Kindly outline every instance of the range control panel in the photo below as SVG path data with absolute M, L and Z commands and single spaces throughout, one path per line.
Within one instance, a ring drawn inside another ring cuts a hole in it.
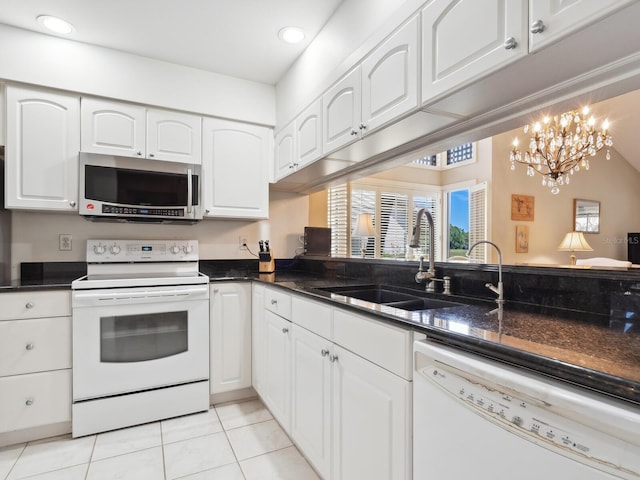
M 553 411 L 555 406 L 538 399 L 519 398 L 513 394 L 502 391 L 497 387 L 485 385 L 478 379 L 447 365 L 434 362 L 420 369 L 420 374 L 488 420 L 519 436 L 563 455 L 611 472 L 626 478 L 637 478 L 640 473 L 640 456 L 637 452 L 637 448 L 617 438 L 560 415 Z
M 198 261 L 198 240 L 87 240 L 87 263 L 150 262 L 193 261 Z

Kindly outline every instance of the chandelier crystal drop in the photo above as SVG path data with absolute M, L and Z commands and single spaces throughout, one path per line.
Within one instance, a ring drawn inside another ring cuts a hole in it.
M 523 152 L 518 149 L 518 138 L 514 139 L 513 146 L 510 156 L 511 170 L 515 170 L 516 163 L 527 165 L 526 176 L 533 176 L 537 173 L 542 175 L 542 185 L 549 188 L 552 194 L 558 194 L 561 187 L 570 183 L 570 176 L 583 169 L 589 171 L 589 157 L 593 157 L 603 148 L 607 147 L 606 160 L 611 159 L 609 149 L 613 144 L 612 136 L 608 133 L 609 124 L 608 120 L 604 120 L 599 130 L 595 128 L 596 121 L 593 116 L 589 116 L 589 108 L 585 107 L 580 111 L 570 111 L 554 117 L 546 117 L 541 121 L 524 127 L 524 134 L 531 132 L 527 150 Z

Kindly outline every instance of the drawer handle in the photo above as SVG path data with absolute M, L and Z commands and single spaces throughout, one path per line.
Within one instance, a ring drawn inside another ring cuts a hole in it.
M 322 349 L 321 352 L 322 357 L 325 357 L 330 354 L 329 350 L 325 349 Z
M 34 306 L 35 305 L 31 302 L 27 302 L 25 306 L 28 309 L 32 309 Z
M 275 299 L 271 299 L 271 305 L 277 305 L 277 300 Z
M 34 399 L 32 398 L 30 398 L 26 400 L 25 404 L 28 406 L 29 406 L 33 405 L 34 401 Z
M 332 363 L 334 363 L 338 361 L 338 355 L 330 355 L 330 357 L 329 358 Z
M 27 349 L 25 350 L 33 350 L 35 346 L 34 345 L 33 343 L 28 343 L 25 348 Z
M 286 328 L 282 328 L 282 332 L 285 334 L 289 332 L 289 329 L 285 327 Z

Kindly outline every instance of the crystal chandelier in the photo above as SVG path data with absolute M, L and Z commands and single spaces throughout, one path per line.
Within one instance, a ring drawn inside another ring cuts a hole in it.
M 532 130 L 532 135 L 526 152 L 518 151 L 518 138 L 514 140 L 512 150 L 510 154 L 511 170 L 515 170 L 515 164 L 520 163 L 527 166 L 527 175 L 533 177 L 536 172 L 542 175 L 542 185 L 550 188 L 551 193 L 558 194 L 561 186 L 569 184 L 571 176 L 582 168 L 589 170 L 589 157 L 595 156 L 602 148 L 607 147 L 606 160 L 610 159 L 609 147 L 613 145 L 612 137 L 608 132 L 608 119 L 603 121 L 600 131 L 595 128 L 596 121 L 593 116 L 589 116 L 589 107 L 584 107 L 582 111 L 571 111 L 552 118 L 546 116 L 542 122 L 537 122 L 531 126 L 527 125 L 523 128 L 525 134 Z

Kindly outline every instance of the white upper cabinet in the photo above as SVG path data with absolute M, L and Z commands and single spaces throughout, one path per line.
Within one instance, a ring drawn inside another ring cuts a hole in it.
M 530 2 L 530 10 L 529 15 L 530 23 L 529 27 L 530 37 L 530 51 L 535 51 L 558 40 L 562 37 L 587 26 L 611 13 L 616 10 L 634 2 L 634 0 L 536 0 Z
M 200 116 L 156 109 L 147 109 L 146 135 L 147 158 L 193 164 L 200 164 L 202 156 L 201 151 L 201 124 L 202 120 Z
M 202 156 L 201 151 L 201 116 L 158 109 L 94 98 L 82 98 L 81 115 L 81 147 L 83 152 L 154 159 L 193 164 L 200 164 Z
M 76 96 L 14 86 L 6 86 L 6 100 L 5 201 L 6 208 L 12 208 L 63 211 L 77 211 L 78 179 L 78 156 L 80 145 L 80 98 Z
M 296 154 L 297 155 L 295 140 L 295 124 L 292 122 L 279 132 L 275 137 L 274 180 L 277 181 L 293 172 L 297 166 Z
M 362 122 L 366 127 L 366 131 L 370 132 L 390 121 L 418 107 L 418 19 L 415 17 L 369 55 L 362 63 Z
M 327 154 L 358 139 L 364 126 L 361 122 L 361 69 L 359 65 L 332 87 L 324 93 L 322 98 L 323 116 L 323 154 Z
M 527 0 L 485 0 L 481 2 L 472 0 L 433 0 L 422 10 L 422 103 L 428 103 L 445 93 L 470 82 L 528 54 L 527 11 Z
M 144 107 L 117 103 L 93 98 L 81 98 L 81 148 L 83 152 L 115 155 L 119 156 L 146 157 L 145 139 L 146 111 Z
M 418 106 L 418 18 L 414 17 L 368 55 L 360 64 L 323 94 L 322 100 L 323 128 L 323 154 L 327 154 L 349 144 L 367 134 L 390 122 L 398 119 Z
M 322 116 L 321 99 L 318 99 L 300 115 L 297 118 L 295 122 L 295 128 L 297 155 L 296 155 L 298 167 L 302 167 L 318 159 L 322 156 Z
M 268 128 L 231 121 L 211 118 L 205 118 L 203 124 L 204 137 L 203 156 L 203 183 L 205 215 L 210 217 L 251 218 L 261 219 L 268 218 L 269 198 L 269 167 L 272 162 L 273 149 L 272 130 Z

